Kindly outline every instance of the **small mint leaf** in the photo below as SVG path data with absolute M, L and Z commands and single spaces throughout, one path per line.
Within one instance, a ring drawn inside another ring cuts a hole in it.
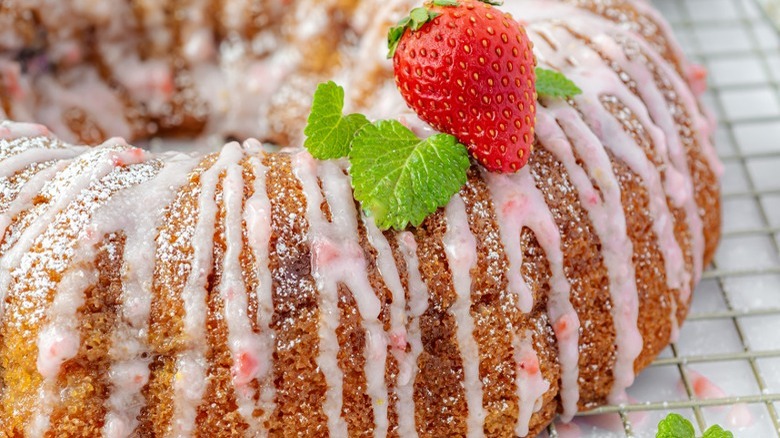
M 552 70 L 536 67 L 536 91 L 539 96 L 543 96 L 557 98 L 569 98 L 581 94 L 582 90 L 578 87 L 562 73 Z
M 345 117 L 346 124 L 349 128 L 349 130 L 352 134 L 353 139 L 350 141 L 354 140 L 354 136 L 366 125 L 370 123 L 366 116 L 362 114 L 356 113 L 354 114 L 350 114 Z M 349 151 L 344 155 L 344 157 L 348 155 Z
M 504 4 L 503 0 L 480 0 L 481 2 L 495 6 L 500 6 Z
M 456 0 L 434 0 L 433 4 L 436 6 L 440 6 L 444 7 L 449 6 L 459 6 L 459 2 Z
M 339 158 L 347 156 L 356 132 L 365 125 L 369 123 L 365 116 L 359 114 L 343 115 L 344 97 L 344 89 L 333 82 L 329 81 L 318 86 L 315 92 L 311 111 L 304 132 L 306 139 L 303 146 L 316 158 L 322 160 Z
M 681 415 L 675 413 L 671 413 L 659 423 L 656 438 L 695 438 L 695 431 L 691 422 Z
M 448 203 L 451 198 L 465 184 L 470 164 L 466 148 L 457 142 L 455 137 L 445 134 L 439 134 L 420 140 L 413 132 L 396 120 L 386 120 L 367 125 L 357 133 L 350 154 L 351 174 L 355 197 L 375 220 L 380 229 L 405 229 L 408 225 L 419 226 L 426 217 Z
M 730 432 L 723 429 L 718 425 L 712 426 L 704 432 L 703 438 L 734 438 L 734 435 Z

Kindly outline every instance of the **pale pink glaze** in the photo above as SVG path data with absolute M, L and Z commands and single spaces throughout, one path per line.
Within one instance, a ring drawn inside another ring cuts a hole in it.
M 482 383 L 479 376 L 479 360 L 472 360 L 479 357 L 479 349 L 473 334 L 474 330 L 474 320 L 471 314 L 471 291 L 472 281 L 471 270 L 476 266 L 477 258 L 476 240 L 469 227 L 465 204 L 460 195 L 455 195 L 445 209 L 447 224 L 447 230 L 442 240 L 453 279 L 453 285 L 458 298 L 449 310 L 457 323 L 456 336 L 463 363 L 465 397 L 468 409 L 468 436 L 481 436 L 483 432 L 482 425 L 487 415 L 482 403 Z
M 744 403 L 739 403 L 732 406 L 729 410 L 726 417 L 728 425 L 727 427 L 731 429 L 738 428 L 745 428 L 754 425 L 755 419 L 752 413 L 751 413 L 748 405 Z
M 726 398 L 726 393 L 721 388 L 705 376 L 695 371 L 689 370 L 688 372 L 694 394 L 697 398 L 705 400 L 711 399 Z

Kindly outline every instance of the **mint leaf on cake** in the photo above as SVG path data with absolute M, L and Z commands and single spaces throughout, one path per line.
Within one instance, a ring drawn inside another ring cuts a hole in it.
M 445 205 L 465 184 L 471 157 L 490 172 L 513 173 L 518 171 L 528 163 L 535 139 L 536 105 L 538 96 L 567 98 L 583 92 L 560 72 L 537 68 L 532 44 L 522 24 L 513 22 L 508 14 L 499 15 L 504 25 L 500 34 L 492 29 L 498 16 L 493 6 L 502 2 L 487 0 L 432 0 L 413 10 L 388 31 L 387 40 L 397 86 L 402 97 L 419 118 L 441 133 L 422 140 L 397 120 L 382 120 L 371 123 L 360 114 L 343 115 L 345 90 L 331 81 L 317 87 L 305 134 L 305 147 L 314 157 L 322 160 L 348 157 L 355 198 L 381 229 L 400 229 L 421 224 L 426 217 Z
M 573 82 L 564 75 L 557 71 L 536 67 L 536 89 L 539 96 L 558 98 L 569 98 L 581 94 L 582 90 Z
M 451 198 L 465 184 L 470 163 L 466 149 L 451 135 L 439 134 L 421 140 L 410 130 L 396 120 L 376 122 L 363 128 L 356 136 L 350 156 L 352 180 L 355 198 L 372 214 L 378 226 L 383 229 L 393 228 L 402 229 L 409 225 L 417 226 L 429 215 L 448 203 Z
M 329 81 L 318 86 L 315 92 L 312 107 L 304 133 L 307 137 L 304 143 L 305 148 L 317 159 L 323 160 L 347 157 L 351 144 L 356 132 L 365 125 L 369 123 L 365 116 L 358 114 L 343 115 L 344 101 L 344 89 L 333 82 Z

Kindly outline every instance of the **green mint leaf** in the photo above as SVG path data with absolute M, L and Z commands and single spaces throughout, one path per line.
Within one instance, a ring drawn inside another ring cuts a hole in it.
M 734 438 L 734 436 L 731 432 L 723 430 L 719 425 L 715 425 L 707 429 L 704 433 L 703 438 Z
M 675 413 L 671 413 L 659 423 L 656 438 L 695 438 L 695 431 L 690 421 L 681 415 Z
M 503 0 L 480 0 L 481 2 L 495 6 L 499 6 L 503 5 Z
M 344 89 L 331 81 L 320 84 L 315 92 L 312 107 L 304 133 L 307 136 L 303 146 L 317 159 L 324 160 L 345 157 L 349 154 L 350 148 L 356 132 L 369 123 L 365 116 L 359 114 L 343 115 L 344 97 Z
M 539 96 L 543 96 L 557 98 L 569 98 L 581 94 L 582 90 L 578 87 L 562 73 L 552 70 L 536 67 L 536 91 Z
M 418 31 L 425 24 L 436 18 L 440 13 L 428 9 L 424 7 L 418 7 L 411 10 L 410 14 L 399 21 L 397 25 L 391 28 L 388 33 L 388 53 L 387 58 L 389 59 L 393 57 L 397 49 L 397 47 L 407 28 L 413 31 Z
M 354 141 L 354 136 L 366 125 L 370 124 L 369 120 L 368 120 L 364 114 L 355 113 L 345 116 L 345 120 L 349 129 L 352 134 Z M 347 152 L 346 157 L 348 155 L 349 151 Z M 351 150 L 351 143 L 349 148 Z
M 436 6 L 444 6 L 442 7 L 451 6 L 459 6 L 459 2 L 456 0 L 434 0 L 433 4 Z
M 396 120 L 386 120 L 367 125 L 357 133 L 350 153 L 351 175 L 355 198 L 360 201 L 364 209 L 375 218 L 376 224 L 382 229 L 403 229 L 408 225 L 419 226 L 426 217 L 448 203 L 451 198 L 465 184 L 470 164 L 466 148 L 457 142 L 455 137 L 445 134 L 439 134 L 421 140 L 410 130 Z

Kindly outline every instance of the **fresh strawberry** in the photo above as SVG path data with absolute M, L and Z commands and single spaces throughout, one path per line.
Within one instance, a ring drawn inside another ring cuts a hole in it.
M 436 0 L 410 12 L 410 16 L 389 32 L 389 44 L 393 58 L 396 83 L 405 101 L 422 119 L 441 132 L 452 134 L 469 149 L 470 153 L 490 171 L 516 172 L 527 163 L 533 145 L 537 95 L 536 88 L 535 58 L 532 52 L 533 46 L 523 27 L 509 15 L 498 10 L 486 2 L 474 0 Z

